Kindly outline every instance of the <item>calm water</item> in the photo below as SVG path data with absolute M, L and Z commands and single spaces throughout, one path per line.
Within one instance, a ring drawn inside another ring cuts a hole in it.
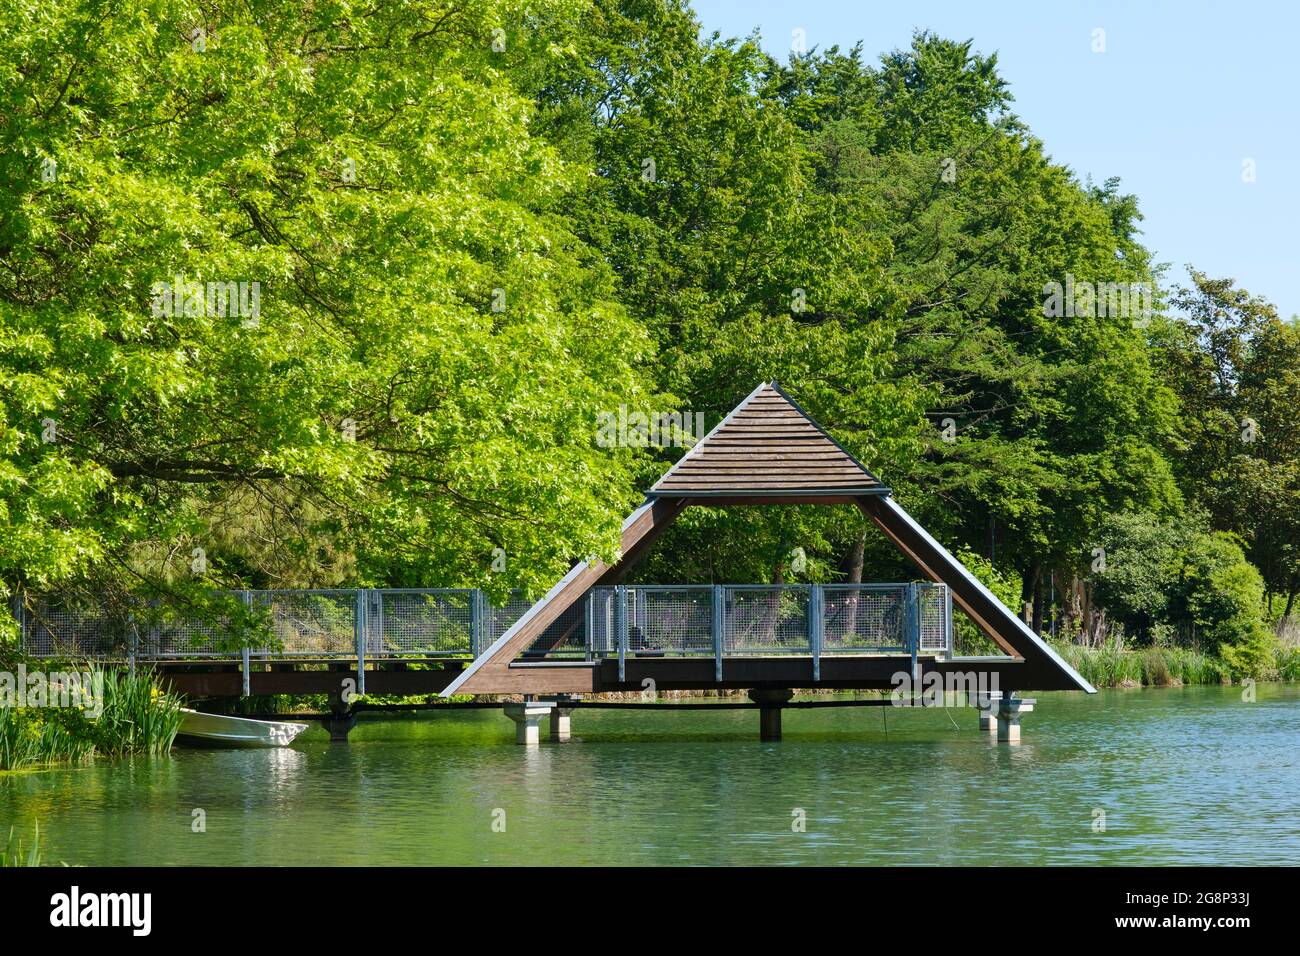
M 97 763 L 92 767 L 0 776 L 0 834 L 39 818 L 48 862 L 76 864 L 775 864 L 1300 863 L 1300 686 L 1264 685 L 1255 703 L 1242 703 L 1240 688 L 1203 688 L 1038 695 L 1039 709 L 1025 719 L 1021 746 L 997 745 L 975 730 L 975 712 L 878 708 L 786 711 L 783 743 L 759 744 L 755 711 L 575 712 L 575 742 L 532 750 L 513 744 L 513 725 L 497 711 L 463 711 L 360 723 L 348 745 L 333 745 L 314 727 L 292 749 L 268 751 L 179 750 L 169 759 Z M 206 811 L 206 833 L 191 830 L 194 808 Z M 792 832 L 792 811 L 806 812 L 807 832 Z M 1094 811 L 1105 811 L 1105 832 L 1094 832 Z M 492 831 L 497 810 L 504 810 L 505 833 Z

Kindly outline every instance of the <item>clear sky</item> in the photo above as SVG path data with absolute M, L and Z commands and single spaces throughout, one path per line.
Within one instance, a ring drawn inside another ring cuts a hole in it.
M 980 53 L 998 52 L 999 67 L 1015 98 L 1012 108 L 1044 143 L 1052 158 L 1099 183 L 1112 176 L 1139 198 L 1145 242 L 1159 261 L 1170 263 L 1166 282 L 1186 283 L 1186 263 L 1216 277 L 1231 277 L 1253 293 L 1272 300 L 1284 318 L 1300 312 L 1300 65 L 1300 3 L 1184 0 L 1019 0 L 692 0 L 705 31 L 744 37 L 758 27 L 766 51 L 785 60 L 796 28 L 804 31 L 808 48 L 848 47 L 860 39 L 870 62 L 888 50 L 908 47 L 913 29 L 927 29 L 951 39 L 972 39 Z M 1093 52 L 1096 29 L 1104 30 L 1105 52 Z M 1253 161 L 1255 182 L 1242 181 L 1245 161 Z

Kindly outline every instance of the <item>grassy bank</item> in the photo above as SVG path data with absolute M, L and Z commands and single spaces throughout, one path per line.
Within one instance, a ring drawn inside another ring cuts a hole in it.
M 97 754 L 113 756 L 136 753 L 160 755 L 169 751 L 181 722 L 180 699 L 163 692 L 151 673 L 133 674 L 92 665 L 54 664 L 46 660 L 39 665 L 50 672 L 78 670 L 91 673 L 93 687 L 102 687 L 102 698 L 69 707 L 36 706 L 32 707 L 0 706 L 0 772 L 59 763 L 79 763 Z M 37 669 L 35 665 L 29 665 L 29 672 Z
M 1086 679 L 1096 687 L 1151 686 L 1175 686 L 1189 684 L 1221 684 L 1234 682 L 1232 671 L 1222 659 L 1190 649 L 1173 647 L 1155 647 L 1135 649 L 1118 648 L 1113 645 L 1091 648 L 1075 644 L 1054 644 L 1058 653 Z M 1264 676 L 1271 679 L 1300 680 L 1300 647 L 1285 647 L 1278 651 L 1275 671 Z

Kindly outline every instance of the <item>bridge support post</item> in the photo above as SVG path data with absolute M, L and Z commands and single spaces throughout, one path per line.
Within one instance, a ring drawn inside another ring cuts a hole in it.
M 322 726 L 329 732 L 331 742 L 338 742 L 347 743 L 350 731 L 355 726 L 357 718 L 350 705 L 344 702 L 341 694 L 331 693 L 329 697 L 330 715 L 321 719 Z
M 997 732 L 997 714 L 1002 695 L 1000 691 L 993 691 L 982 694 L 978 694 L 975 699 L 975 703 L 978 710 L 978 721 L 980 731 L 991 734 Z
M 550 712 L 550 737 L 553 742 L 568 742 L 571 738 L 571 715 L 575 707 L 576 699 L 567 695 L 561 695 L 554 700 L 554 705 Z
M 521 745 L 536 746 L 540 744 L 540 724 L 543 719 L 549 717 L 557 705 L 552 701 L 525 701 L 520 703 L 508 702 L 503 705 L 504 714 L 516 723 L 516 743 Z
M 1020 719 L 1023 714 L 1031 712 L 1034 708 L 1036 701 L 1032 699 L 1024 699 L 1011 696 L 1006 696 L 1000 701 L 997 713 L 997 738 L 999 742 L 1020 743 Z
M 782 708 L 793 696 L 793 691 L 788 688 L 755 688 L 750 690 L 748 695 L 753 702 L 759 705 L 760 729 L 760 741 L 779 741 L 782 737 Z

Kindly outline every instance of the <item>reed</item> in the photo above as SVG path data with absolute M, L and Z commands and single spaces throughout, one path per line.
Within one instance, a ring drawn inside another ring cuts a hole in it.
M 15 708 L 0 707 L 0 771 L 15 770 L 40 762 L 41 746 L 40 738 L 32 722 L 23 718 L 23 712 Z
M 104 672 L 103 712 L 93 723 L 93 742 L 98 752 L 110 755 L 133 753 L 160 755 L 169 752 L 182 720 L 180 700 L 162 691 L 152 674 L 140 672 L 133 675 L 122 671 L 110 670 Z
M 1279 649 L 1277 657 L 1277 668 L 1280 678 L 1284 680 L 1300 680 L 1300 646 L 1292 645 L 1284 645 Z
M 102 686 L 101 713 L 91 718 L 84 708 L 26 707 L 0 707 L 0 772 L 57 763 L 77 763 L 97 754 L 112 756 L 134 753 L 157 755 L 169 752 L 181 722 L 181 700 L 163 691 L 151 673 L 127 674 L 125 671 L 89 666 L 95 686 Z
M 41 858 L 39 825 L 36 824 L 31 845 L 24 853 L 23 845 L 16 835 L 13 827 L 10 828 L 7 841 L 4 847 L 0 849 L 0 868 L 11 867 L 36 867 L 41 865 Z
M 1110 643 L 1097 649 L 1073 644 L 1057 645 L 1058 652 L 1089 682 L 1098 687 L 1137 686 L 1173 686 L 1187 684 L 1219 684 L 1229 682 L 1228 669 L 1222 661 L 1193 649 L 1176 647 L 1153 647 L 1130 651 Z M 1296 669 L 1300 673 L 1300 660 Z

